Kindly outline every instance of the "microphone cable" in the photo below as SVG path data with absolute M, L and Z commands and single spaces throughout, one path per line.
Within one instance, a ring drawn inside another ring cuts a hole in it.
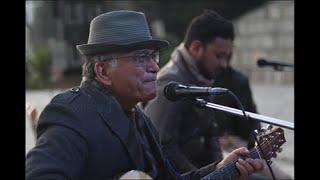
M 227 93 L 231 95 L 236 101 L 238 105 L 238 107 L 239 105 L 243 113 L 245 120 L 249 121 L 249 117 L 246 115 L 245 110 L 240 100 L 239 99 L 232 91 L 228 90 Z M 277 180 L 276 179 L 274 175 L 273 171 L 270 165 L 266 159 L 264 159 L 267 165 L 272 176 L 273 180 Z M 252 133 L 251 134 L 254 138 L 257 143 L 258 146 L 260 150 L 262 149 L 260 144 L 256 136 Z

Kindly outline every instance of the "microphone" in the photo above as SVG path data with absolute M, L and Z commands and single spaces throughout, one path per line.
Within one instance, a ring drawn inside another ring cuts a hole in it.
M 281 63 L 274 61 L 268 61 L 262 58 L 261 58 L 257 60 L 257 63 L 258 67 L 271 66 L 276 70 L 283 70 L 284 67 L 287 67 L 294 68 L 294 65 L 285 63 Z
M 219 95 L 224 94 L 228 92 L 228 89 L 218 87 L 214 88 L 208 87 L 188 86 L 183 85 L 176 82 L 171 81 L 165 86 L 164 90 L 164 94 L 167 99 L 171 101 L 174 101 L 179 100 L 183 98 L 189 97 L 206 96 L 215 95 Z

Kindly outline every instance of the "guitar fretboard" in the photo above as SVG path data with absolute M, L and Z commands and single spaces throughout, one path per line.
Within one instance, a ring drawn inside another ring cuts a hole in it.
M 227 165 L 221 168 L 214 171 L 201 179 L 202 180 L 212 180 L 210 179 L 219 180 L 233 179 L 239 175 L 239 173 L 235 165 L 235 164 L 237 160 L 236 160 L 229 162 Z M 261 158 L 260 157 L 258 151 L 256 148 L 253 148 L 250 152 L 249 157 L 253 159 Z

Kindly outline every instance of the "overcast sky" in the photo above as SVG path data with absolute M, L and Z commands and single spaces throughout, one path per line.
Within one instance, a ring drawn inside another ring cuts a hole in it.
M 33 9 L 33 1 L 26 1 L 26 22 L 28 23 L 32 22 L 33 18 L 32 13 L 31 13 Z

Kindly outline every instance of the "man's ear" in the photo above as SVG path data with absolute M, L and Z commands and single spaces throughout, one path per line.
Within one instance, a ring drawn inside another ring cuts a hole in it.
M 112 84 L 112 82 L 110 76 L 110 71 L 108 68 L 107 70 L 108 66 L 105 62 L 103 62 L 99 61 L 94 64 L 94 71 L 96 75 L 96 80 L 106 86 L 111 86 Z
M 204 48 L 203 43 L 197 40 L 194 41 L 193 40 L 189 48 L 190 55 L 191 54 L 195 59 L 199 59 L 202 56 L 204 52 Z

